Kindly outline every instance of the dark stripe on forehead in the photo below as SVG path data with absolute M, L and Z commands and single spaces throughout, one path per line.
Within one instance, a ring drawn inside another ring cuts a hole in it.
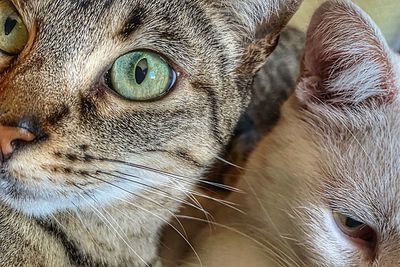
M 107 9 L 113 4 L 114 0 L 104 0 L 100 1 L 96 0 L 70 0 L 71 3 L 83 9 L 84 10 L 94 5 L 96 5 L 96 9 L 101 10 Z
M 159 49 L 172 58 L 177 60 L 178 65 L 192 66 L 193 58 L 199 56 L 192 53 L 202 51 L 203 53 L 200 58 L 205 59 L 211 56 L 218 59 L 219 64 L 218 68 L 222 70 L 221 76 L 224 76 L 231 65 L 226 53 L 226 48 L 221 41 L 222 36 L 215 24 L 201 5 L 197 1 L 187 0 L 180 0 L 179 5 L 174 2 L 159 2 L 147 7 L 144 3 L 131 7 L 132 10 L 122 23 L 122 27 L 117 32 L 116 37 L 122 41 L 129 42 L 133 34 L 143 27 L 143 35 L 138 38 L 150 39 L 155 50 Z M 167 49 L 163 48 L 170 47 Z
M 199 30 L 200 30 L 199 35 L 203 41 L 207 48 L 207 55 L 202 55 L 207 58 L 210 57 L 214 57 L 217 59 L 218 65 L 217 67 L 220 72 L 220 77 L 224 77 L 228 75 L 228 68 L 234 64 L 231 59 L 228 55 L 226 49 L 226 45 L 222 41 L 224 33 L 220 32 L 216 24 L 204 9 L 199 3 L 195 1 L 187 2 L 191 7 L 191 13 L 189 14 L 193 21 L 193 24 L 201 26 Z M 187 25 L 181 25 L 182 31 L 186 31 Z
M 143 7 L 139 6 L 136 6 L 129 15 L 124 24 L 122 29 L 119 31 L 119 35 L 120 35 L 122 39 L 128 39 L 130 35 L 131 35 L 135 32 L 142 26 L 143 22 L 143 18 L 145 15 L 146 11 Z
M 83 9 L 87 9 L 90 5 L 90 2 L 92 1 L 88 0 L 70 0 L 72 4 L 73 3 L 77 5 L 81 8 Z

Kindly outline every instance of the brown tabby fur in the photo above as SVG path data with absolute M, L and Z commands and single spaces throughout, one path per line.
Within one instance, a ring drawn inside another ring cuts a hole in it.
M 8 61 L 2 61 L 0 81 L 0 125 L 26 128 L 37 136 L 36 141 L 18 146 L 11 159 L 1 166 L 0 197 L 2 201 L 0 215 L 0 266 L 159 266 L 158 248 L 160 229 L 170 220 L 228 142 L 241 113 L 248 102 L 253 76 L 275 46 L 278 33 L 301 3 L 297 0 L 286 1 L 192 0 L 99 0 L 13 0 L 30 33 L 29 43 L 20 55 Z M 148 49 L 163 54 L 180 74 L 174 90 L 161 100 L 153 102 L 130 102 L 113 93 L 105 84 L 103 75 L 120 55 L 137 49 Z

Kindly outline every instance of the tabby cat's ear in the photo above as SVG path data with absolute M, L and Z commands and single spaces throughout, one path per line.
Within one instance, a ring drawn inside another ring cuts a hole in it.
M 279 35 L 281 31 L 285 26 L 299 7 L 303 0 L 224 0 L 223 2 L 228 4 L 230 11 L 236 18 L 236 23 L 231 23 L 237 32 L 244 32 L 245 39 L 241 40 L 243 51 L 240 52 L 241 56 L 241 60 L 237 70 L 240 74 L 255 74 L 264 64 L 267 58 L 273 51 L 277 44 Z
M 363 103 L 372 102 L 379 104 L 390 101 L 396 96 L 399 87 L 398 71 L 395 64 L 395 55 L 389 48 L 382 34 L 377 26 L 367 14 L 350 1 L 341 0 L 327 1 L 317 10 L 312 19 L 307 36 L 305 53 L 302 64 L 300 77 L 296 93 L 298 99 L 304 103 L 317 102 L 339 106 L 348 105 L 358 105 Z

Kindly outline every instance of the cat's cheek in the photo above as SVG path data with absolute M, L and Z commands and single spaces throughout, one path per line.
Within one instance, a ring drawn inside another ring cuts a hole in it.
M 0 198 L 14 208 L 29 216 L 38 217 L 48 216 L 55 213 L 69 209 L 90 209 L 94 206 L 98 207 L 100 202 L 104 205 L 109 205 L 115 202 L 122 202 L 132 207 L 136 207 L 138 201 L 152 202 L 165 201 L 164 196 L 169 195 L 184 199 L 185 193 L 190 191 L 196 180 L 190 181 L 175 173 L 184 173 L 194 178 L 199 173 L 191 168 L 183 167 L 179 159 L 174 157 L 155 155 L 151 153 L 137 157 L 131 157 L 124 159 L 128 162 L 136 162 L 138 166 L 155 166 L 160 172 L 155 172 L 145 168 L 140 168 L 127 164 L 122 161 L 111 166 L 106 162 L 92 162 L 86 166 L 84 162 L 67 163 L 64 157 L 53 158 L 42 151 L 38 157 L 31 157 L 33 151 L 19 155 L 18 159 L 11 163 L 8 170 L 13 179 L 4 179 L 0 185 Z M 62 166 L 68 166 L 69 173 L 65 172 Z M 79 174 L 82 169 L 86 173 Z M 109 172 L 112 176 L 105 175 Z
M 345 250 L 355 252 L 356 254 L 357 250 L 357 247 L 351 241 L 342 231 L 338 226 L 333 216 L 332 211 L 326 209 L 325 214 L 325 218 L 328 229 L 332 236 L 332 242 L 336 243 L 336 247 L 341 248 L 341 250 Z M 339 253 L 340 256 L 343 253 Z
M 0 52 L 0 74 L 4 72 L 10 65 L 13 59 L 13 57 L 5 55 L 4 54 Z
M 307 217 L 311 215 L 307 220 L 307 226 L 303 237 L 304 243 L 303 243 L 305 250 L 301 253 L 306 253 L 308 258 L 314 261 L 315 266 L 319 266 L 322 261 L 331 267 L 353 266 L 354 262 L 349 262 L 348 254 L 354 254 L 354 248 L 342 235 L 333 218 L 331 210 L 324 208 L 314 206 L 311 210 L 309 215 L 304 215 Z
M 331 211 L 330 210 L 326 210 L 325 213 L 325 220 L 326 222 L 330 233 L 332 233 L 333 239 L 339 243 L 343 243 L 347 245 L 348 246 L 350 246 L 350 244 L 342 234 L 340 229 L 335 221 Z

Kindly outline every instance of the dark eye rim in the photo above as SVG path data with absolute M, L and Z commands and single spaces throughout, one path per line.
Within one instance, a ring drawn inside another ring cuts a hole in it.
M 368 247 L 372 248 L 376 245 L 377 237 L 378 237 L 376 229 L 368 224 L 358 220 L 359 219 L 355 219 L 354 220 L 355 216 L 349 216 L 345 213 L 343 213 L 333 210 L 332 215 L 335 222 L 339 230 L 352 241 L 357 244 L 367 244 Z M 360 225 L 352 228 L 347 226 L 343 224 L 341 219 L 337 216 L 343 216 L 343 218 L 349 218 L 354 221 L 360 223 Z
M 175 90 L 175 89 L 179 84 L 181 79 L 185 76 L 181 70 L 169 57 L 164 54 L 154 50 L 137 48 L 126 52 L 122 54 L 115 58 L 113 62 L 107 67 L 107 69 L 102 76 L 103 85 L 107 87 L 107 90 L 112 92 L 113 94 L 117 96 L 123 100 L 131 102 L 144 103 L 158 102 L 166 97 Z M 132 100 L 122 96 L 115 90 L 113 88 L 111 80 L 111 70 L 116 60 L 121 57 L 125 55 L 137 51 L 142 51 L 159 55 L 171 68 L 171 73 L 173 76 L 174 83 L 172 83 L 166 91 L 158 97 L 146 100 Z

